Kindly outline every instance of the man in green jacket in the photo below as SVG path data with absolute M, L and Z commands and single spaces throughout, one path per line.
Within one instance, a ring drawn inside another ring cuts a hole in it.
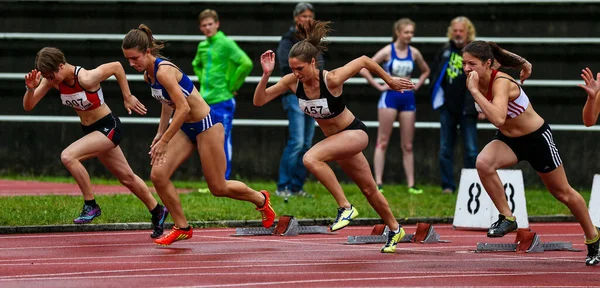
M 199 14 L 199 28 L 207 39 L 199 43 L 195 58 L 192 63 L 193 68 L 200 84 L 200 93 L 204 99 L 210 106 L 212 111 L 222 115 L 225 134 L 224 148 L 227 160 L 227 168 L 225 178 L 229 179 L 231 171 L 232 148 L 231 141 L 232 124 L 236 103 L 234 97 L 253 67 L 252 61 L 246 54 L 234 41 L 226 37 L 224 33 L 218 30 L 220 23 L 216 10 L 206 9 Z

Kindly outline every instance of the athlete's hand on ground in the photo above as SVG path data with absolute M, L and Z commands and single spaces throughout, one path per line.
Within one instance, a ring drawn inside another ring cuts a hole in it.
M 588 95 L 588 97 L 594 98 L 600 90 L 600 81 L 598 80 L 600 77 L 600 73 L 597 73 L 596 79 L 594 79 L 592 71 L 587 67 L 586 68 L 582 70 L 582 72 L 581 76 L 585 83 L 585 85 L 579 84 L 577 85 L 580 87 L 585 90 Z
M 124 97 L 124 105 L 128 113 L 128 114 L 132 114 L 132 110 L 141 115 L 145 115 L 147 111 L 146 107 L 133 95 L 129 95 Z
M 275 54 L 272 50 L 268 50 L 262 54 L 260 59 L 262 68 L 264 73 L 270 74 L 274 70 L 275 60 L 276 55 Z
M 168 144 L 167 142 L 158 140 L 159 141 L 154 142 L 149 153 L 151 156 L 151 163 L 149 163 L 153 166 L 159 166 L 163 164 L 165 160 L 167 152 L 167 148 Z
M 39 86 L 39 85 L 41 81 L 41 72 L 40 72 L 36 69 L 32 70 L 32 71 L 25 75 L 25 79 L 26 85 L 30 90 L 32 90 Z
M 520 78 L 521 84 L 523 84 L 525 80 L 529 78 L 531 76 L 532 72 L 532 64 L 528 62 L 526 62 L 523 66 L 520 72 Z
M 411 80 L 403 78 L 397 77 L 391 77 L 391 81 L 388 83 L 386 83 L 389 87 L 390 88 L 397 91 L 408 90 L 413 90 L 415 87 L 415 85 Z
M 467 88 L 473 93 L 479 90 L 478 85 L 479 80 L 478 73 L 475 71 L 471 71 L 468 76 L 467 79 Z

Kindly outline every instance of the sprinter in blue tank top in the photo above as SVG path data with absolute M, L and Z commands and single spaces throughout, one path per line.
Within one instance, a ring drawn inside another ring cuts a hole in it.
M 402 18 L 395 22 L 393 29 L 393 42 L 385 46 L 372 57 L 373 61 L 383 66 L 386 72 L 392 76 L 410 79 L 415 63 L 420 71 L 419 79 L 415 86 L 414 91 L 407 91 L 403 93 L 390 89 L 387 85 L 378 83 L 366 69 L 362 69 L 360 73 L 374 87 L 382 92 L 378 106 L 378 117 L 379 123 L 377 140 L 374 155 L 374 170 L 376 182 L 380 191 L 384 192 L 382 186 L 386 152 L 394 123 L 397 119 L 400 125 L 401 147 L 403 158 L 403 166 L 409 193 L 416 194 L 421 194 L 423 190 L 415 186 L 414 175 L 414 162 L 413 145 L 416 117 L 415 91 L 423 85 L 429 74 L 430 70 L 420 51 L 409 45 L 414 34 L 416 24 L 408 18 Z
M 159 245 L 169 245 L 176 241 L 192 238 L 192 230 L 187 221 L 176 190 L 170 179 L 175 170 L 197 149 L 201 159 L 203 173 L 210 191 L 213 195 L 251 202 L 257 206 L 256 210 L 261 211 L 263 227 L 271 227 L 276 216 L 270 204 L 268 191 L 264 190 L 259 192 L 238 181 L 225 180 L 226 160 L 223 148 L 224 138 L 224 128 L 217 115 L 211 112 L 210 107 L 203 99 L 186 74 L 158 53 L 165 45 L 153 38 L 151 30 L 142 23 L 137 29 L 130 30 L 123 40 L 122 49 L 131 66 L 139 72 L 144 72 L 144 80 L 151 85 L 152 96 L 162 103 L 162 110 L 157 134 L 151 145 L 151 179 L 160 197 L 171 214 L 175 225 L 172 232 L 154 241 Z
M 269 50 L 261 55 L 262 77 L 255 90 L 254 105 L 261 106 L 274 99 L 289 89 L 298 96 L 300 109 L 317 121 L 326 138 L 316 144 L 305 153 L 302 161 L 306 167 L 329 191 L 336 200 L 338 207 L 338 214 L 331 226 L 332 232 L 344 228 L 358 215 L 357 209 L 348 201 L 332 169 L 326 163 L 335 160 L 349 177 L 353 179 L 370 204 L 390 229 L 387 242 L 381 249 L 381 253 L 395 253 L 397 242 L 406 234 L 394 216 L 385 197 L 378 191 L 367 160 L 362 152 L 368 144 L 368 136 L 365 125 L 346 107 L 345 99 L 342 93 L 344 82 L 365 67 L 379 76 L 394 90 L 414 89 L 414 84 L 409 80 L 390 76 L 378 65 L 368 57 L 363 56 L 353 60 L 342 67 L 329 71 L 319 70 L 316 64 L 318 56 L 327 47 L 321 41 L 329 31 L 329 22 L 312 21 L 307 26 L 299 25 L 298 30 L 302 40 L 294 45 L 290 50 L 288 57 L 292 73 L 285 75 L 274 85 L 267 89 L 267 84 L 275 64 L 275 53 Z

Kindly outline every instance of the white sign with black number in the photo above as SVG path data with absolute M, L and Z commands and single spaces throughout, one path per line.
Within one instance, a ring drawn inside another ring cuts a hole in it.
M 600 174 L 596 174 L 593 179 L 592 190 L 589 203 L 589 213 L 593 223 L 595 226 L 600 227 Z
M 499 213 L 481 183 L 476 169 L 462 169 L 454 215 L 453 226 L 457 228 L 488 229 L 498 218 Z M 506 198 L 513 214 L 517 219 L 518 228 L 528 228 L 529 226 L 524 187 L 523 176 L 521 170 L 498 170 L 499 176 L 503 184 Z

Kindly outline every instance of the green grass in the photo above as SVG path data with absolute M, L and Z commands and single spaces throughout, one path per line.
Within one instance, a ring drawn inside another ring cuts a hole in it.
M 73 219 L 79 214 L 83 202 L 81 196 L 20 196 L 0 197 L 0 226 L 48 225 L 61 224 L 71 224 Z M 456 200 L 456 194 L 441 194 L 438 185 L 423 185 L 424 194 L 418 195 L 408 194 L 406 186 L 396 185 L 384 186 L 384 194 L 397 218 L 430 217 L 453 217 Z M 234 220 L 259 220 L 260 216 L 253 204 L 226 198 L 218 198 L 208 194 L 194 192 L 180 195 L 182 204 L 188 220 L 193 221 Z M 312 194 L 314 198 L 290 198 L 288 203 L 284 203 L 283 198 L 272 196 L 272 204 L 278 215 L 289 214 L 301 219 L 326 218 L 335 218 L 337 205 L 329 192 L 319 182 L 307 182 L 304 189 Z M 150 215 L 141 201 L 131 194 L 125 195 L 97 195 L 96 200 L 102 207 L 103 215 L 93 221 L 95 223 L 111 223 L 150 222 Z M 553 215 L 570 215 L 569 209 L 553 198 L 546 190 L 526 189 L 528 214 L 532 216 Z M 355 184 L 342 184 L 348 200 L 360 211 L 359 218 L 379 218 Z M 38 177 L 14 177 L 3 176 L 4 179 L 32 180 L 67 183 L 74 183 L 72 178 Z M 174 181 L 176 187 L 195 189 L 206 186 L 205 182 L 185 181 Z M 275 190 L 276 186 L 274 182 L 253 182 L 245 182 L 255 189 Z M 119 185 L 116 180 L 94 179 L 92 183 Z M 591 192 L 585 191 L 581 193 L 588 202 Z

